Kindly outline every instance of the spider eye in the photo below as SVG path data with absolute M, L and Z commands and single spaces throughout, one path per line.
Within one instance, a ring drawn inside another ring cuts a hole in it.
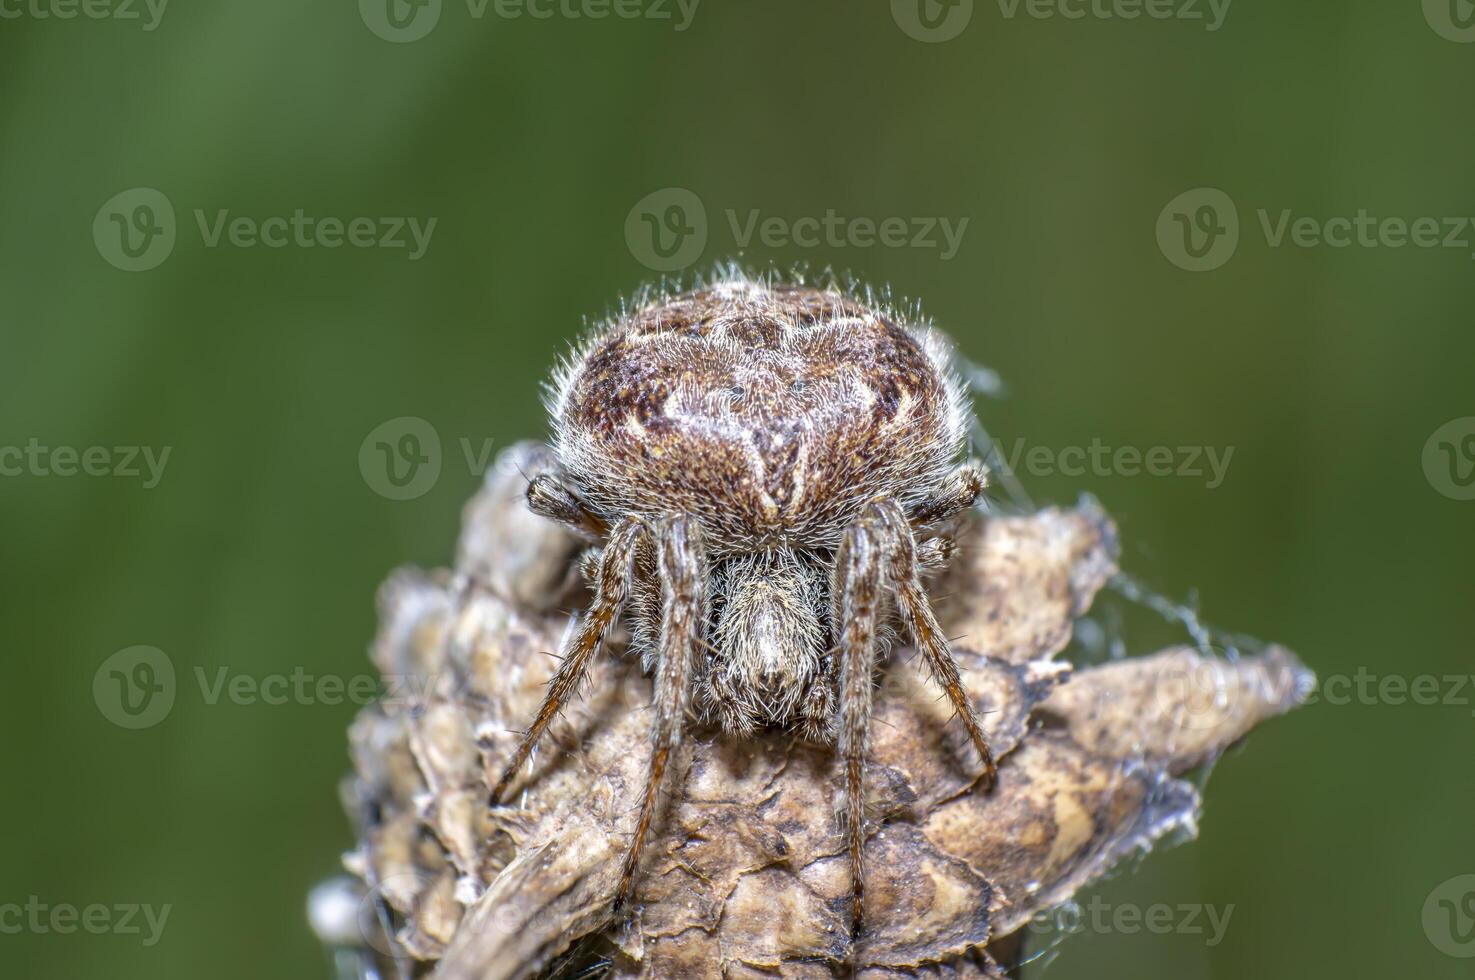
M 734 385 L 728 389 L 728 392 L 731 397 L 735 399 L 740 399 L 746 396 L 746 388 L 741 385 Z

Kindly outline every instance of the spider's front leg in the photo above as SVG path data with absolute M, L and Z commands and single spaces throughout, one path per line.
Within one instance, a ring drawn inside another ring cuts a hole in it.
M 650 539 L 650 529 L 642 520 L 629 518 L 616 525 L 603 549 L 594 586 L 595 594 L 591 607 L 563 657 L 559 669 L 552 679 L 539 712 L 522 739 L 491 794 L 491 805 L 500 803 L 518 771 L 545 730 L 578 686 L 595 654 L 613 626 L 629 593 L 636 555 L 642 543 Z
M 657 530 L 658 574 L 662 603 L 654 691 L 655 718 L 652 733 L 652 752 L 637 823 L 624 863 L 614 906 L 617 911 L 629 897 L 656 806 L 669 757 L 680 740 L 691 699 L 691 690 L 706 617 L 706 598 L 708 567 L 697 524 L 682 515 L 662 521 Z
M 892 516 L 888 526 L 897 530 L 890 553 L 888 575 L 901 614 L 915 645 L 919 649 L 930 668 L 934 680 L 944 691 L 964 725 L 984 765 L 982 780 L 985 788 L 991 787 L 996 779 L 996 767 L 992 751 L 982 730 L 973 704 L 963 687 L 957 665 L 921 581 L 917 545 L 900 507 L 893 503 L 883 502 L 880 507 L 889 509 Z
M 871 707 L 876 635 L 890 533 L 886 529 L 887 514 L 874 505 L 846 533 L 835 555 L 834 612 L 840 652 L 839 710 L 840 718 L 838 745 L 846 772 L 842 812 L 847 836 L 852 879 L 852 936 L 858 936 L 863 919 L 864 770 Z
M 562 524 L 591 540 L 602 540 L 609 532 L 609 524 L 594 512 L 570 490 L 549 473 L 540 473 L 529 482 L 526 495 L 529 507 L 534 513 Z
M 982 462 L 971 461 L 958 467 L 942 490 L 913 508 L 908 516 L 911 525 L 921 528 L 947 521 L 971 509 L 988 485 L 988 471 Z
M 841 660 L 839 749 L 845 765 L 844 807 L 854 894 L 852 931 L 858 937 L 863 913 L 864 765 L 872 696 L 876 627 L 882 595 L 889 588 L 917 646 L 966 727 L 984 765 L 984 781 L 991 786 L 996 773 L 993 757 L 946 641 L 921 584 L 917 545 L 905 510 L 893 500 L 875 502 L 847 532 L 836 554 L 834 596 Z
M 988 471 L 982 462 L 972 461 L 959 467 L 940 491 L 912 508 L 907 514 L 908 522 L 915 530 L 913 536 L 916 540 L 914 560 L 919 574 L 928 575 L 948 567 L 956 551 L 958 526 L 953 519 L 972 509 L 988 484 Z

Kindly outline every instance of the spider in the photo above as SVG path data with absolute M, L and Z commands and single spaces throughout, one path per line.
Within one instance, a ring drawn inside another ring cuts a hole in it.
M 550 387 L 553 463 L 527 485 L 531 510 L 566 526 L 592 544 L 583 563 L 594 595 L 538 710 L 491 794 L 499 804 L 535 745 L 577 686 L 624 612 L 644 669 L 655 676 L 652 749 L 636 827 L 624 858 L 614 910 L 629 898 L 669 760 L 691 714 L 712 721 L 737 738 L 775 726 L 837 748 L 844 764 L 841 806 L 853 889 L 852 932 L 859 937 L 863 917 L 864 769 L 875 667 L 899 619 L 958 715 L 982 761 L 981 786 L 993 785 L 995 762 L 922 582 L 949 562 L 957 519 L 974 505 L 987 482 L 982 465 L 961 462 L 970 412 L 941 338 L 837 292 L 736 278 L 655 302 L 602 328 L 557 370 Z

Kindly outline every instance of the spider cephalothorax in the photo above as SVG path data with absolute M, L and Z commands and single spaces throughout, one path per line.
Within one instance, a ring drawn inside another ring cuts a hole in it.
M 767 726 L 791 727 L 810 739 L 836 742 L 845 762 L 844 806 L 859 925 L 862 893 L 863 769 L 874 667 L 893 617 L 909 634 L 967 728 L 991 780 L 993 761 L 921 579 L 950 557 L 952 520 L 974 504 L 984 484 L 977 465 L 959 465 L 968 422 L 967 406 L 940 339 L 837 292 L 736 279 L 654 303 L 603 328 L 556 374 L 551 398 L 554 466 L 533 479 L 527 492 L 532 510 L 574 528 L 589 539 L 593 601 L 535 718 L 492 795 L 499 799 L 623 612 L 656 688 L 651 770 L 618 896 L 623 902 L 633 879 L 670 752 L 679 740 L 688 711 L 702 712 L 739 736 Z

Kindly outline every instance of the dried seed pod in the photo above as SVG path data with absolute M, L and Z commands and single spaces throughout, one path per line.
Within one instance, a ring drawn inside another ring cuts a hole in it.
M 526 609 L 545 610 L 557 608 L 575 583 L 571 561 L 582 542 L 565 528 L 532 512 L 525 504 L 529 480 L 552 469 L 555 461 L 549 448 L 537 442 L 518 442 L 500 454 L 486 473 L 483 489 L 468 502 L 463 513 L 463 529 L 457 552 L 456 571 L 465 581 L 483 587 L 513 604 Z
M 540 753 L 515 782 L 516 806 L 490 809 L 487 794 L 551 677 L 570 617 L 518 601 L 518 588 L 463 589 L 450 576 L 401 571 L 383 588 L 374 662 L 391 682 L 391 698 L 363 712 L 350 731 L 356 773 L 344 795 L 359 824 L 359 845 L 348 861 L 392 920 L 387 969 L 457 980 L 537 977 L 577 944 L 618 977 L 828 977 L 853 964 L 865 978 L 1000 976 L 984 950 L 1174 828 L 1193 828 L 1200 804 L 1198 790 L 1177 777 L 1304 697 L 1311 677 L 1284 649 L 1229 664 L 1182 650 L 1075 670 L 1059 658 L 1073 626 L 1115 569 L 1116 530 L 1097 506 L 975 521 L 960 534 L 960 558 L 936 591 L 953 596 L 939 611 L 999 766 L 997 787 L 979 789 L 966 737 L 899 647 L 880 670 L 868 774 L 867 931 L 852 943 L 845 844 L 835 813 L 836 753 L 778 732 L 738 740 L 700 728 L 673 761 L 672 796 L 652 838 L 629 914 L 615 920 L 610 909 L 649 751 L 650 682 L 630 660 L 602 658 L 585 693 L 553 725 Z M 474 568 L 489 527 L 510 527 L 497 509 L 517 506 L 505 487 L 469 511 L 460 567 Z M 532 561 L 544 584 L 564 579 Z

